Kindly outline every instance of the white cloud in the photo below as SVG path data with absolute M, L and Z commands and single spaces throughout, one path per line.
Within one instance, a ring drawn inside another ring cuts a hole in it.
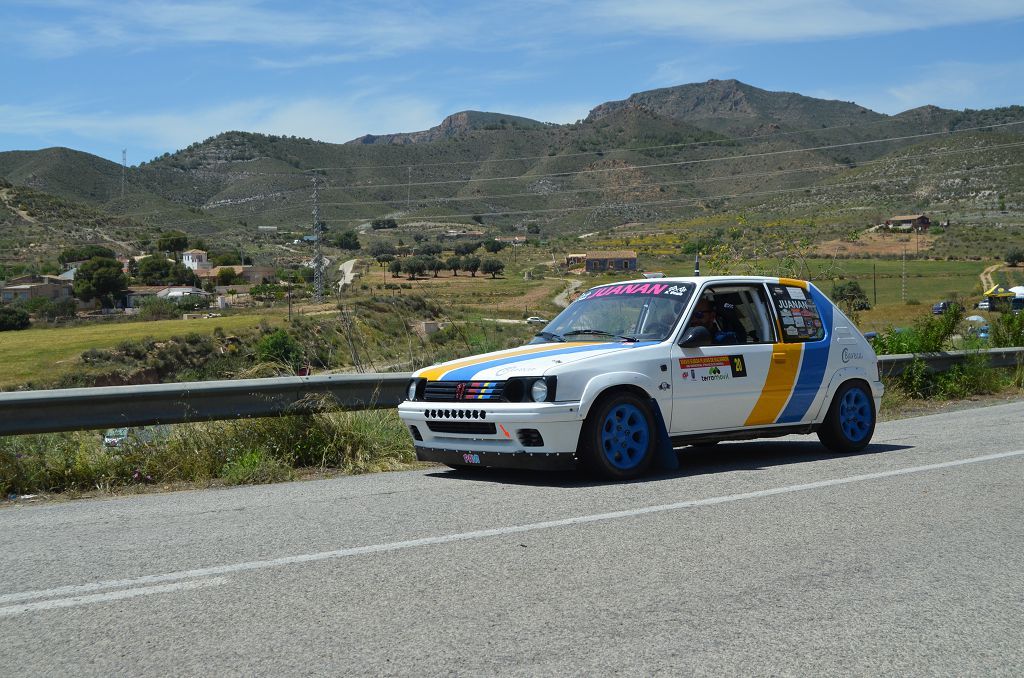
M 281 9 L 257 0 L 210 0 L 202 2 L 157 2 L 141 1 L 116 3 L 85 1 L 72 3 L 57 3 L 64 12 L 60 21 L 22 18 L 16 21 L 17 30 L 11 32 L 11 38 L 27 45 L 34 55 L 65 56 L 89 49 L 113 47 L 152 48 L 167 44 L 210 43 L 254 45 L 272 49 L 306 49 L 325 45 L 345 47 L 345 53 L 357 54 L 367 52 L 372 55 L 417 49 L 465 30 L 464 22 L 450 17 L 440 18 L 418 8 L 382 9 L 376 4 L 349 3 L 341 7 L 294 3 Z M 302 58 L 281 59 L 301 65 Z
M 588 12 L 604 24 L 603 28 L 615 30 L 629 29 L 665 33 L 676 33 L 710 40 L 783 41 L 825 39 L 868 34 L 879 34 L 1024 17 L 1024 5 L 1018 0 L 980 0 L 966 4 L 960 0 L 893 0 L 889 2 L 856 2 L 850 0 L 720 0 L 710 3 L 699 0 L 649 0 L 637 3 L 623 3 L 618 0 L 599 0 Z
M 1019 93 L 1024 91 L 1024 61 L 1000 63 L 971 63 L 950 61 L 933 64 L 921 70 L 917 78 L 899 83 L 881 84 L 874 90 L 838 93 L 834 90 L 806 92 L 811 96 L 855 101 L 859 104 L 879 112 L 894 114 L 925 105 L 932 105 L 951 109 L 999 107 L 1022 103 Z

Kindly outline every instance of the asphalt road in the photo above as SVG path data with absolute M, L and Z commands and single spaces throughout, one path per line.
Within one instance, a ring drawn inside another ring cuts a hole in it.
M 592 484 L 570 475 L 503 473 L 457 474 L 440 469 L 276 485 L 12 507 L 0 511 L 0 674 L 7 676 L 70 675 L 615 675 L 933 675 L 1022 675 L 1024 664 L 1024 408 L 1021 402 L 880 424 L 873 445 L 862 455 L 830 457 L 811 436 L 720 446 L 708 453 L 686 453 L 680 471 L 629 484 Z

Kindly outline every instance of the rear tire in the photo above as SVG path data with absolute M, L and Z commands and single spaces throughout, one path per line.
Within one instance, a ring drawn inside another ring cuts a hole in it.
M 876 415 L 873 397 L 865 383 L 858 381 L 851 381 L 843 384 L 835 394 L 824 421 L 818 431 L 818 437 L 822 444 L 831 451 L 839 453 L 852 453 L 861 451 L 869 444 L 875 427 Z
M 581 435 L 578 453 L 586 468 L 596 475 L 609 479 L 618 480 L 632 479 L 646 474 L 653 463 L 657 432 L 654 419 L 647 401 L 631 393 L 622 392 L 613 394 L 598 401 L 591 410 L 585 421 Z

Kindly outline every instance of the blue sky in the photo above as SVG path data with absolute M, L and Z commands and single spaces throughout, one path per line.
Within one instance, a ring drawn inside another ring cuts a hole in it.
M 645 89 L 731 77 L 761 88 L 850 101 L 890 114 L 925 104 L 961 109 L 1024 104 L 1024 2 L 1017 0 L 894 0 L 871 3 L 835 0 L 651 0 L 647 2 L 534 0 L 514 2 L 362 2 L 222 0 L 183 2 L 92 0 L 0 0 L 0 30 L 5 48 L 0 74 L 0 151 L 67 146 L 120 162 L 123 147 L 133 165 L 229 129 L 293 135 L 340 143 L 361 135 L 428 129 L 450 113 L 468 109 L 495 111 L 561 123 L 582 119 L 592 107 Z

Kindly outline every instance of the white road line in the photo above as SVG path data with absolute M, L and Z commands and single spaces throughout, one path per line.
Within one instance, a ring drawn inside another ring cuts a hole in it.
M 180 582 L 166 585 L 126 589 L 105 593 L 61 598 L 30 603 L 17 604 L 12 606 L 0 607 L 0 618 L 13 616 L 29 612 L 79 606 L 132 598 L 140 596 L 175 592 L 221 585 L 228 581 L 228 577 L 216 577 L 214 578 Z
M 204 577 L 209 577 L 370 554 L 522 533 L 568 526 L 600 522 L 720 504 L 783 494 L 813 490 L 898 476 L 914 474 L 1021 456 L 1024 449 L 932 464 L 767 489 L 744 493 L 693 500 L 521 525 L 496 528 L 404 541 L 346 548 L 336 550 L 209 567 L 123 579 L 0 595 L 0 605 L 27 600 L 79 595 L 101 590 L 150 585 Z

